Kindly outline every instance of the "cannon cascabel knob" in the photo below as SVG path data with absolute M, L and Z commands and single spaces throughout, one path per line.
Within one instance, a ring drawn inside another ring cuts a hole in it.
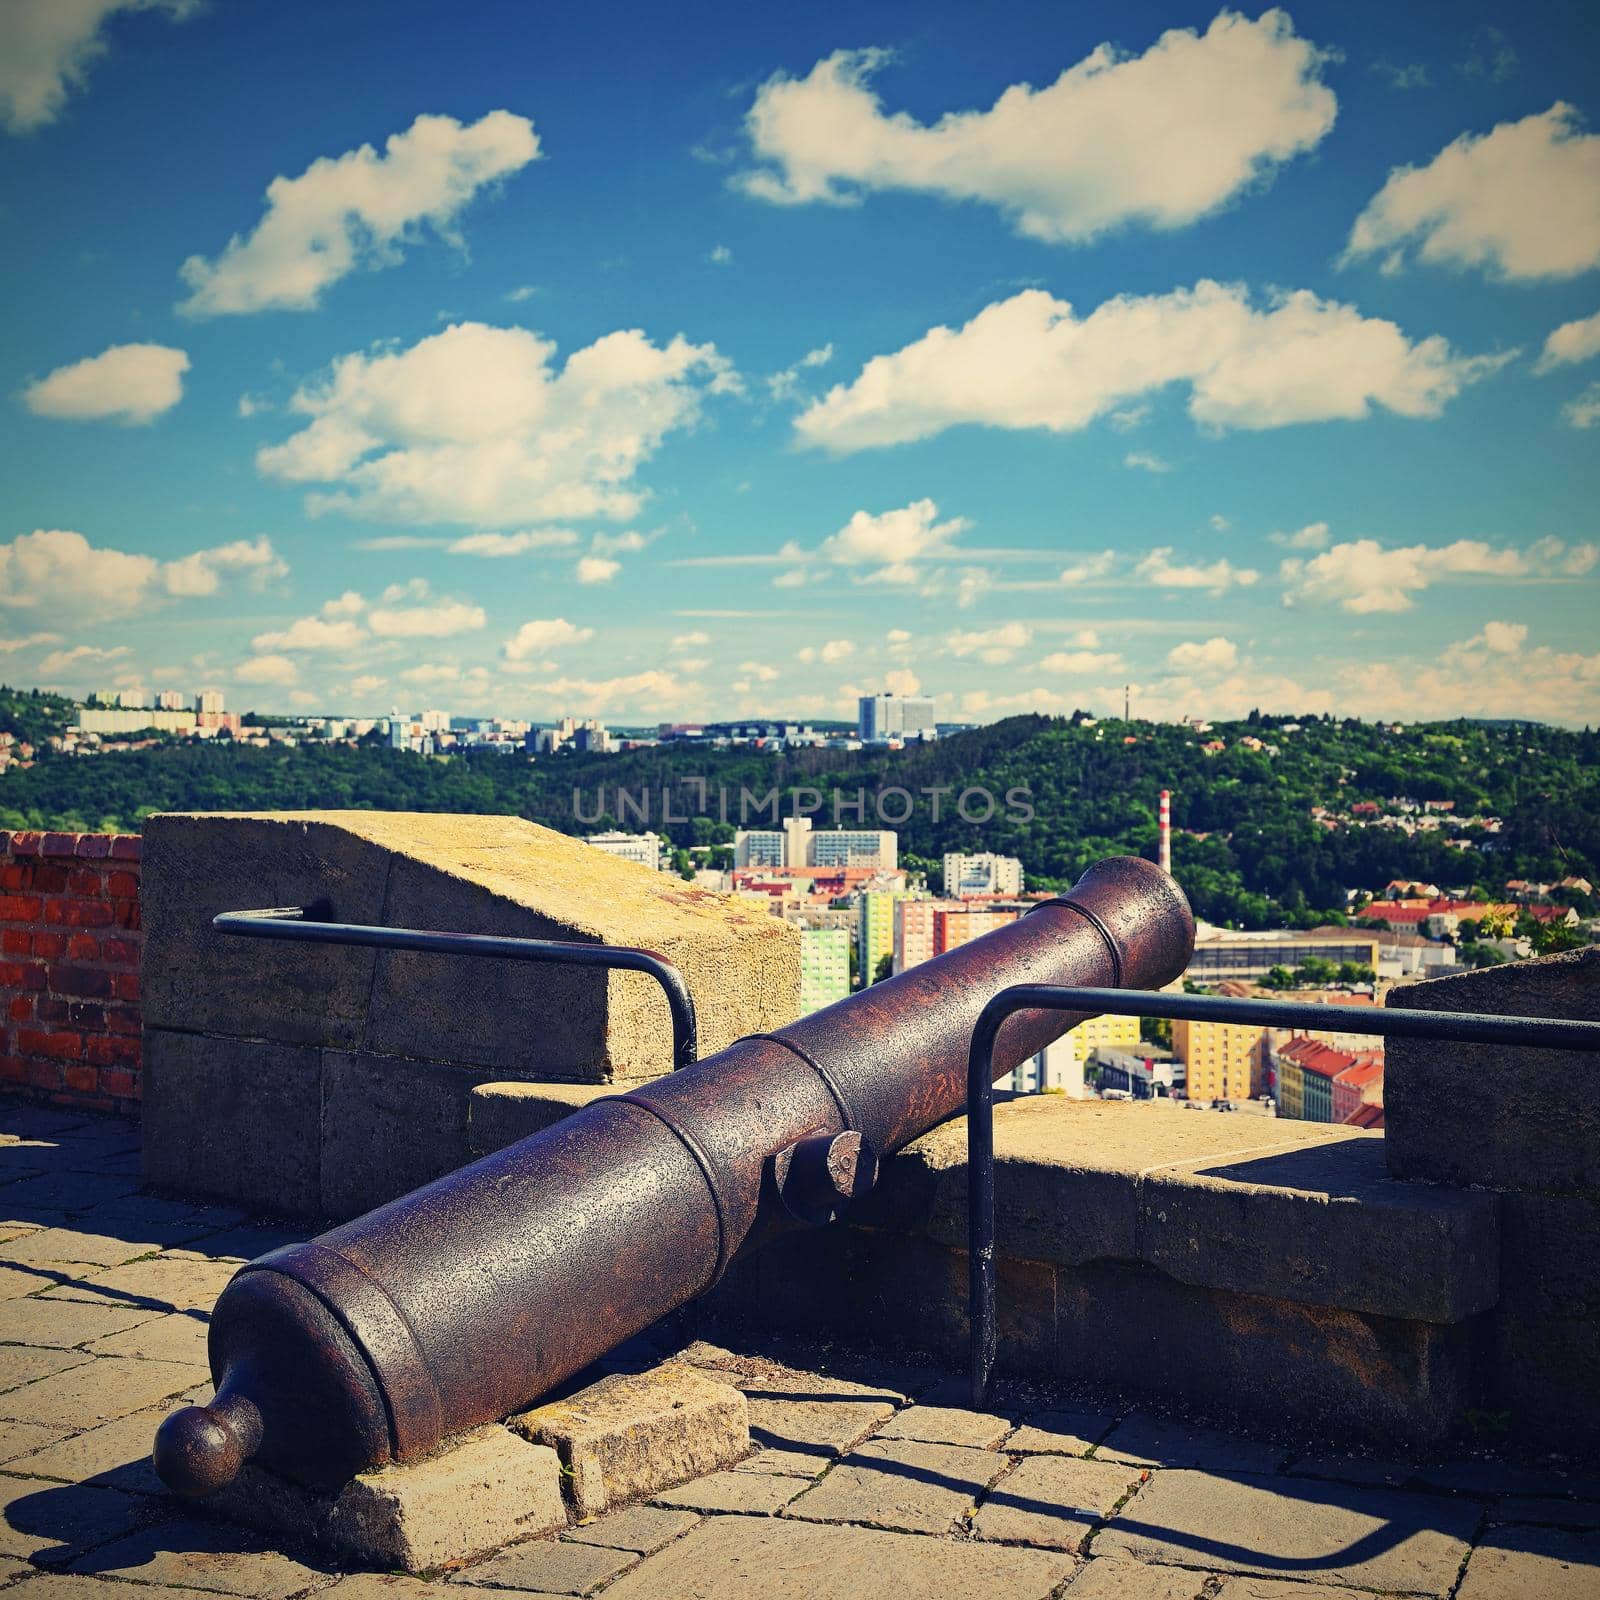
M 219 1395 L 210 1406 L 188 1406 L 169 1415 L 157 1430 L 152 1460 L 159 1477 L 173 1492 L 190 1497 L 202 1497 L 229 1485 L 259 1446 L 262 1434 L 261 1416 L 253 1402 L 241 1395 Z

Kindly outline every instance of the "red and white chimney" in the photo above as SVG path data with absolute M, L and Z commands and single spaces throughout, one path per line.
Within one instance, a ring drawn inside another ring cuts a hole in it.
M 1170 874 L 1172 869 L 1171 845 L 1170 792 L 1164 788 L 1160 791 L 1159 804 L 1159 850 L 1158 859 L 1161 869 Z

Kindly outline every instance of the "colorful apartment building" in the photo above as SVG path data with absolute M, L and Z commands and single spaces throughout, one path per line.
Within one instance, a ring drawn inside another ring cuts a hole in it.
M 1296 1036 L 1273 1052 L 1278 1115 L 1282 1118 L 1325 1123 L 1350 1123 L 1369 1125 L 1363 1111 L 1382 1107 L 1383 1055 L 1381 1051 L 1354 1052 L 1342 1050 L 1309 1036 Z
M 864 890 L 859 896 L 857 932 L 859 969 L 863 984 L 870 984 L 874 979 L 884 955 L 893 958 L 895 947 L 895 907 L 897 902 L 906 898 L 908 890 L 900 888 Z
M 1173 1022 L 1173 1052 L 1186 1066 L 1188 1098 L 1192 1101 L 1237 1100 L 1252 1099 L 1263 1092 L 1267 1066 L 1266 1030 L 1259 1024 L 1229 1023 L 1178 1020 Z
M 841 927 L 802 927 L 801 932 L 801 953 L 800 1013 L 805 1016 L 848 996 L 850 983 L 849 961 L 851 938 L 849 929 Z

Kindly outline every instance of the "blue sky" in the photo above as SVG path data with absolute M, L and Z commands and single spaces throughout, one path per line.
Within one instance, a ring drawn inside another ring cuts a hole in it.
M 631 722 L 754 714 L 848 716 L 863 689 L 925 689 L 951 721 L 1133 702 L 1153 717 L 1269 710 L 1600 720 L 1600 517 L 1600 36 L 1579 5 L 1324 5 L 1228 14 L 1207 6 L 561 7 L 490 3 L 315 6 L 284 0 L 14 0 L 0 14 L 0 228 L 4 228 L 6 471 L 0 479 L 0 678 L 67 689 L 221 687 L 234 707 L 381 713 L 392 706 Z

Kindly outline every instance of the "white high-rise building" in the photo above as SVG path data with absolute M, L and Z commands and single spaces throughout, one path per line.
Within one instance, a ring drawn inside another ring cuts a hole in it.
M 156 709 L 172 711 L 186 710 L 185 697 L 180 691 L 172 690 L 165 690 L 158 693 L 156 697 Z
M 661 870 L 661 842 L 659 836 L 653 833 L 631 834 L 615 831 L 589 836 L 586 842 L 607 853 L 654 870 Z
M 951 852 L 943 856 L 944 892 L 947 897 L 960 899 L 986 895 L 1017 895 L 1022 892 L 1024 881 L 1023 868 L 1017 858 L 989 853 L 966 854 Z
M 929 738 L 937 737 L 934 703 L 932 697 L 916 695 L 906 696 L 885 693 L 858 697 L 858 734 L 863 743 L 880 743 L 919 736 Z
M 204 714 L 222 714 L 225 710 L 225 697 L 220 691 L 207 690 L 198 692 L 195 698 L 195 711 Z
M 736 868 L 763 868 L 784 866 L 785 834 L 775 830 L 741 830 L 735 833 L 734 852 L 734 864 Z
M 815 832 L 809 838 L 809 865 L 820 867 L 869 867 L 884 871 L 897 870 L 898 835 L 891 830 L 836 829 Z

